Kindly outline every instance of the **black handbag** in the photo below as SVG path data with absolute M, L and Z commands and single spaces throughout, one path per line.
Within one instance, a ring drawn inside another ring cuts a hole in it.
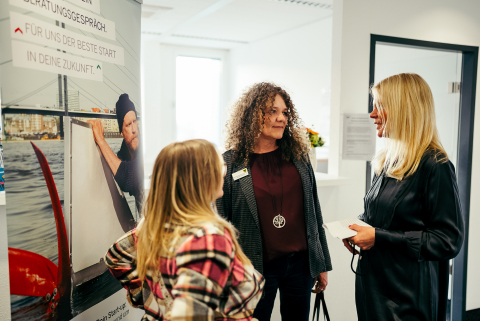
M 316 294 L 315 303 L 314 308 L 312 321 L 315 321 L 315 315 L 317 316 L 316 321 L 319 321 L 320 313 L 320 308 L 321 310 L 320 304 L 322 305 L 323 309 L 324 316 L 324 320 L 329 321 L 331 321 L 330 320 L 324 297 L 324 293 L 323 291 L 321 292 Z

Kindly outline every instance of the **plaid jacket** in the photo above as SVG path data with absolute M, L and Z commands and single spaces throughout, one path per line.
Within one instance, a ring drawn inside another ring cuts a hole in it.
M 136 248 L 137 238 L 135 229 L 122 236 L 108 251 L 105 257 L 106 264 L 112 273 L 128 291 L 127 298 L 131 306 L 146 310 L 142 320 L 193 320 L 197 321 L 208 320 L 251 320 L 253 311 L 261 297 L 265 279 L 251 266 L 244 266 L 236 256 L 231 236 L 222 226 L 211 223 L 206 223 L 201 226 L 188 229 L 182 237 L 175 250 L 176 256 L 169 258 L 163 255 L 160 260 L 160 272 L 147 274 L 146 283 L 139 280 L 136 268 Z

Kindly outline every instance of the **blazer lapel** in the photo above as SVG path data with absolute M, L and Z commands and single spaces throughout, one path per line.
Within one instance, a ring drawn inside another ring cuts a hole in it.
M 371 226 L 378 227 L 383 229 L 387 229 L 390 225 L 392 220 L 397 206 L 403 199 L 410 188 L 415 178 L 411 176 L 401 181 L 395 181 L 395 185 L 390 185 L 390 188 L 384 188 L 381 192 L 381 197 L 386 198 L 392 200 L 389 202 L 385 202 L 377 203 L 375 207 L 374 211 L 371 215 L 375 225 Z M 376 199 L 379 195 L 378 194 L 374 196 Z
M 250 211 L 255 222 L 258 228 L 260 229 L 256 200 L 253 187 L 253 180 L 252 180 L 250 164 L 247 164 L 248 175 L 244 177 L 239 179 L 240 186 L 245 197 Z M 233 165 L 233 174 L 245 168 L 245 166 L 243 162 Z

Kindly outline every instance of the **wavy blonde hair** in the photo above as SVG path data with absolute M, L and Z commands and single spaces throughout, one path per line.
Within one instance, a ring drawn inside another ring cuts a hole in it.
M 286 104 L 287 110 L 287 124 L 282 138 L 277 141 L 278 145 L 282 151 L 282 156 L 285 160 L 296 159 L 307 159 L 310 145 L 303 123 L 299 117 L 292 101 L 288 93 L 280 87 L 272 83 L 263 82 L 255 84 L 246 90 L 236 102 L 232 105 L 230 117 L 226 125 L 225 134 L 226 138 L 225 143 L 225 148 L 233 151 L 233 162 L 237 162 L 241 160 L 247 163 L 250 155 L 254 150 L 264 126 L 265 121 L 270 115 L 266 114 L 273 105 L 276 95 L 280 95 Z
M 236 232 L 232 225 L 218 215 L 211 205 L 222 182 L 223 163 L 213 144 L 205 140 L 198 139 L 181 142 L 175 142 L 162 149 L 155 162 L 152 177 L 150 192 L 147 199 L 145 209 L 145 216 L 137 230 L 137 267 L 140 279 L 144 280 L 149 271 L 155 272 L 159 270 L 159 262 L 162 254 L 172 258 L 176 243 L 187 229 L 208 222 L 219 224 L 230 232 L 237 257 L 246 265 L 251 265 L 250 261 L 243 252 L 236 238 Z
M 433 150 L 438 162 L 446 162 L 448 157 L 440 141 L 436 123 L 434 99 L 430 88 L 424 79 L 415 73 L 402 73 L 387 78 L 372 86 L 371 92 L 384 128 L 383 136 L 386 140 L 385 147 L 376 154 L 372 163 L 375 172 L 378 176 L 383 172 L 389 176 L 401 180 L 413 174 L 417 170 L 423 155 L 427 150 Z

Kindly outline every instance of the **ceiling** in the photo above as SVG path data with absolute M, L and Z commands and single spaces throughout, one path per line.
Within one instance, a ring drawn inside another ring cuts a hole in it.
M 142 11 L 142 37 L 149 39 L 156 39 L 162 43 L 227 49 L 253 42 L 323 19 L 332 15 L 332 0 L 144 0 Z

